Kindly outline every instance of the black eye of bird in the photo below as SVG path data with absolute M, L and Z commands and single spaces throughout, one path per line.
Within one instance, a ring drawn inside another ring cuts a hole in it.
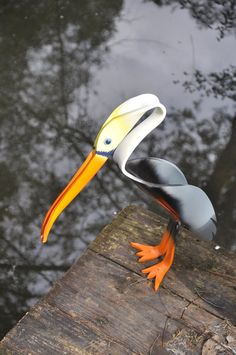
M 112 142 L 111 138 L 106 138 L 104 142 L 107 146 L 108 145 Z

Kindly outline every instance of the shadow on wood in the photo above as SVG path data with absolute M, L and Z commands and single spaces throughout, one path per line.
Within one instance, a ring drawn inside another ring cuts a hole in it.
M 99 235 L 80 258 L 54 287 L 7 335 L 2 341 L 0 347 L 0 354 L 109 354 L 113 355 L 138 354 L 149 355 L 160 354 L 234 354 L 236 347 L 236 263 L 233 257 L 222 251 L 216 251 L 213 244 L 196 240 L 183 230 L 177 242 L 176 255 L 173 267 L 165 279 L 158 293 L 154 293 L 152 282 L 147 280 L 140 271 L 142 267 L 137 261 L 134 249 L 128 246 L 130 241 L 153 244 L 158 243 L 166 224 L 164 219 L 153 213 L 138 207 L 130 206 L 123 210 Z

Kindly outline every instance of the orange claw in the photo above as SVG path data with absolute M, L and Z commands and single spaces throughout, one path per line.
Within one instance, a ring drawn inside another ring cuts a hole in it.
M 139 257 L 139 259 L 138 261 L 142 263 L 143 262 L 149 261 L 157 258 L 163 255 L 163 251 L 158 245 L 156 246 L 152 246 L 144 245 L 137 243 L 131 242 L 130 245 L 140 251 L 135 254 Z
M 155 278 L 154 290 L 157 291 L 164 277 L 170 268 L 173 262 L 174 257 L 175 247 L 174 241 L 170 234 L 168 229 L 164 234 L 160 244 L 156 246 L 152 246 L 144 245 L 137 243 L 131 242 L 130 245 L 140 251 L 136 255 L 140 258 L 138 262 L 143 262 L 152 260 L 161 256 L 165 255 L 162 261 L 154 265 L 144 269 L 141 271 L 145 274 L 148 274 L 147 277 L 149 279 Z
M 147 268 L 142 270 L 142 273 L 148 274 L 147 277 L 149 279 L 155 278 L 154 290 L 157 291 L 165 275 L 169 269 L 165 264 L 163 261 L 159 263 Z
M 155 246 L 144 245 L 138 243 L 132 242 L 129 244 L 140 252 L 136 253 L 136 254 L 139 258 L 138 262 L 144 262 L 148 261 L 153 260 L 162 256 L 166 253 L 166 247 L 167 247 L 170 236 L 168 232 L 166 231 L 163 235 L 162 239 L 159 245 Z
M 148 279 L 155 278 L 155 282 L 154 287 L 155 291 L 157 291 L 164 277 L 170 268 L 173 262 L 174 257 L 175 247 L 174 240 L 170 237 L 168 243 L 167 247 L 166 254 L 165 258 L 161 262 L 149 267 L 142 270 L 143 273 L 148 274 L 147 277 Z

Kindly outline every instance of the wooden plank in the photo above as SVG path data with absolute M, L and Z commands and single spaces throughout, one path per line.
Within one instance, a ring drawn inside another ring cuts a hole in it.
M 235 300 L 236 294 L 236 263 L 235 259 L 224 251 L 216 251 L 214 248 L 214 243 L 199 241 L 193 237 L 183 229 L 178 239 L 174 264 L 164 282 L 164 287 L 187 300 L 196 304 L 211 312 L 219 317 L 228 318 L 235 326 L 236 322 L 236 304 Z M 156 214 L 134 206 L 130 206 L 121 213 L 118 219 L 114 221 L 111 225 L 106 226 L 102 232 L 89 247 L 91 249 L 111 259 L 141 275 L 140 270 L 143 266 L 136 262 L 136 257 L 133 249 L 128 247 L 130 241 L 136 241 L 141 243 L 154 244 L 159 242 L 167 221 Z
M 109 350 L 113 353 L 132 354 L 134 353 L 126 350 L 126 348 L 103 335 L 98 329 L 92 329 L 84 322 L 82 323 L 78 317 L 75 319 L 61 310 L 44 303 L 35 307 L 25 319 L 21 322 L 9 333 L 8 346 L 13 352 L 15 354 L 73 354 L 106 354 Z
M 155 244 L 159 241 L 166 224 L 165 220 L 153 213 L 138 207 L 130 206 L 121 212 L 110 225 L 106 226 L 84 254 L 56 284 L 46 297 L 42 300 L 9 332 L 0 344 L 0 354 L 125 354 L 139 354 L 148 355 L 173 353 L 192 354 L 205 354 L 216 349 L 224 353 L 232 354 L 236 346 L 236 323 L 235 289 L 236 263 L 234 259 L 225 253 L 215 251 L 212 244 L 197 241 L 184 231 L 178 241 L 176 258 L 172 269 L 168 274 L 159 292 L 155 293 L 150 282 L 140 272 L 141 265 L 137 263 L 134 250 L 129 245 L 130 241 Z M 223 271 L 224 277 L 220 276 Z

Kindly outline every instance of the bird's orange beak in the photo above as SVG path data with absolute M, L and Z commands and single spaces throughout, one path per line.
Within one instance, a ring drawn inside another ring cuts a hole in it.
M 99 156 L 94 149 L 88 156 L 84 162 L 68 184 L 52 205 L 46 215 L 43 222 L 41 232 L 41 239 L 42 243 L 46 243 L 48 238 L 49 233 L 54 223 L 57 218 L 61 213 L 69 204 L 80 192 L 89 182 L 95 175 L 98 171 L 105 163 L 107 161 L 107 157 L 100 155 Z

